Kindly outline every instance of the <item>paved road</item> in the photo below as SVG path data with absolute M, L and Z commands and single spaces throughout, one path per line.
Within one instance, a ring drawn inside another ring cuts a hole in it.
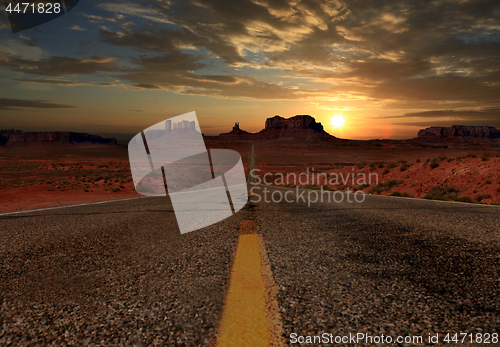
M 0 216 L 0 345 L 44 344 L 109 345 L 214 345 L 239 227 L 242 220 L 253 220 L 265 243 L 278 292 L 278 303 L 287 342 L 292 332 L 301 335 L 367 333 L 374 335 L 424 335 L 437 332 L 500 332 L 499 288 L 500 284 L 500 209 L 496 207 L 372 196 L 368 196 L 364 203 L 314 203 L 309 207 L 305 202 L 275 203 L 256 202 L 263 192 L 256 194 L 241 212 L 221 222 L 198 231 L 180 236 L 168 198 L 149 198 L 12 215 Z

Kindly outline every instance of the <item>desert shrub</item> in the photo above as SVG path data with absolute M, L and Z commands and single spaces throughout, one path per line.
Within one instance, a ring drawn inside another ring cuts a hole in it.
M 468 196 L 461 196 L 457 198 L 456 197 L 455 201 L 460 202 L 471 203 L 475 203 L 475 201 L 471 198 Z
M 394 191 L 396 192 L 391 193 L 390 196 L 403 197 L 414 197 L 411 195 L 407 192 L 406 191 L 404 192 Z
M 475 199 L 477 202 L 481 202 L 484 199 L 490 199 L 493 197 L 489 194 L 478 194 L 475 198 Z
M 461 192 L 461 191 L 458 187 L 454 186 L 448 186 L 440 187 L 442 186 L 438 186 L 431 188 L 423 198 L 425 199 L 438 200 L 454 200 L 458 197 Z
M 487 153 L 482 153 L 481 156 L 481 160 L 483 161 L 487 161 L 492 155 L 493 154 Z
M 354 189 L 357 190 L 362 190 L 370 186 L 370 184 L 366 183 L 364 184 L 359 185 Z
M 426 159 L 423 165 L 424 168 L 427 167 L 428 163 L 429 165 L 430 159 L 428 159 L 430 158 Z
M 398 185 L 403 183 L 405 181 L 401 180 L 392 179 L 382 183 L 377 184 L 377 185 L 370 190 L 370 193 L 375 193 L 379 194 L 382 192 L 387 191 Z
M 402 172 L 407 170 L 408 169 L 408 165 L 405 163 L 400 167 L 400 171 Z
M 421 159 L 419 158 L 415 160 L 417 161 L 415 162 L 420 163 L 421 161 Z
M 115 192 L 121 191 L 120 190 L 120 188 L 115 187 L 111 187 L 110 190 L 110 191 Z
M 427 194 L 422 197 L 423 199 L 434 200 L 440 200 L 444 201 L 448 200 L 445 196 L 441 195 L 433 195 Z
M 407 162 L 407 160 L 398 160 L 398 163 L 401 164 L 406 164 Z
M 468 153 L 467 156 L 469 158 L 477 158 L 477 155 L 473 153 Z
M 500 185 L 497 189 L 497 192 L 500 192 Z
M 46 190 L 50 191 L 54 191 L 57 189 L 53 188 L 50 188 Z
M 360 170 L 362 169 L 366 166 L 366 162 L 362 162 L 357 164 L 357 168 Z
M 383 171 L 383 175 L 388 174 L 390 171 L 391 170 L 387 168 Z
M 388 168 L 389 170 L 397 166 L 397 163 L 391 162 L 393 163 L 389 163 L 387 166 L 387 170 Z
M 492 180 L 491 179 L 487 179 L 486 182 L 486 184 L 492 184 Z
M 88 192 L 90 191 L 86 188 L 84 188 L 83 190 L 84 192 Z
M 437 159 L 439 161 L 443 161 L 448 159 L 448 157 L 444 155 L 442 155 L 434 159 Z
M 453 158 L 447 158 L 449 159 L 446 161 L 451 162 L 453 161 Z
M 439 167 L 439 162 L 434 160 L 432 160 L 429 165 L 431 169 L 433 169 Z

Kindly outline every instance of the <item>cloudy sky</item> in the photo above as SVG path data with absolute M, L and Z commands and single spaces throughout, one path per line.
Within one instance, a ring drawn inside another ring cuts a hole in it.
M 237 120 L 246 131 L 257 131 L 263 128 L 265 119 L 278 114 L 287 118 L 301 113 L 313 115 L 333 135 L 346 138 L 412 138 L 421 127 L 456 124 L 500 126 L 500 2 L 496 0 L 413 1 L 267 0 L 158 0 L 124 1 L 82 0 L 71 12 L 39 27 L 12 34 L 2 3 L 0 20 L 0 128 L 16 128 L 28 131 L 83 131 L 97 134 L 134 133 L 161 120 L 195 110 L 205 134 L 216 134 L 230 130 Z

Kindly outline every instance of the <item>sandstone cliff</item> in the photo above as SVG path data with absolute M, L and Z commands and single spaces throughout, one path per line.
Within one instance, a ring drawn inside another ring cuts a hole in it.
M 302 140 L 331 140 L 336 138 L 324 131 L 323 126 L 312 117 L 308 115 L 299 115 L 288 119 L 278 116 L 266 119 L 265 129 L 256 134 L 257 138 L 270 140 L 275 139 Z
M 113 145 L 117 145 L 117 142 L 115 138 L 103 138 L 99 136 L 85 133 L 65 132 L 27 132 L 23 133 L 0 133 L 0 145 L 8 147 L 56 147 L 61 146 L 65 147 L 78 146 Z
M 417 140 L 431 142 L 459 142 L 482 143 L 500 143 L 500 130 L 490 126 L 472 126 L 454 125 L 450 127 L 431 127 L 418 131 Z

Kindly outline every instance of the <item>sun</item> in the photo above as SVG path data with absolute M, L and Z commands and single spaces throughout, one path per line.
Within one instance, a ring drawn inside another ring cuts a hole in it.
M 344 117 L 341 115 L 336 115 L 332 117 L 331 118 L 330 123 L 334 128 L 338 129 L 342 128 L 345 122 Z

